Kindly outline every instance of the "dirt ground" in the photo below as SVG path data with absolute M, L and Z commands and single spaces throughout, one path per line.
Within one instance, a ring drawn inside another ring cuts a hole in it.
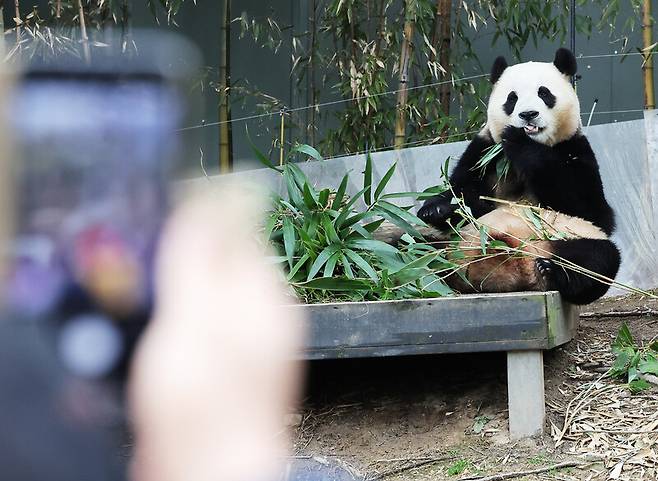
M 636 340 L 646 342 L 658 334 L 658 301 L 638 296 L 606 299 L 581 309 L 581 320 L 577 338 L 568 344 L 544 355 L 548 423 L 545 437 L 510 443 L 507 428 L 507 398 L 505 353 L 431 356 L 385 359 L 324 361 L 312 363 L 309 369 L 307 394 L 302 411 L 291 418 L 296 426 L 295 439 L 295 456 L 340 464 L 356 479 L 416 480 L 469 479 L 561 480 L 658 479 L 658 389 L 632 396 L 623 383 L 602 376 L 614 359 L 610 347 L 622 322 L 627 322 Z M 511 473 L 544 470 L 533 474 L 511 476 Z

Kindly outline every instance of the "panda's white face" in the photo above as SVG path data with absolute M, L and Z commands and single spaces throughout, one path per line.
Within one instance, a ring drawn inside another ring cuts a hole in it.
M 494 85 L 488 104 L 487 127 L 495 142 L 500 142 L 503 129 L 509 125 L 524 129 L 529 136 L 538 142 L 551 146 L 570 138 L 580 129 L 581 125 L 579 101 L 567 75 L 560 72 L 553 63 L 535 62 L 527 62 L 505 68 L 500 77 Z

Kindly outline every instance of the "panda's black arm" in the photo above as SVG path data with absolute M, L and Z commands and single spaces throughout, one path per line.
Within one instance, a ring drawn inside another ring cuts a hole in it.
M 515 169 L 520 172 L 526 183 L 527 188 L 536 198 L 539 204 L 563 213 L 579 217 L 592 222 L 609 235 L 614 229 L 614 214 L 605 198 L 597 161 L 589 143 L 585 137 L 579 134 L 552 147 L 537 142 L 528 137 L 522 129 L 507 127 L 503 135 L 503 145 L 505 154 Z
M 453 226 L 462 219 L 461 215 L 456 212 L 458 205 L 452 202 L 454 194 L 463 198 L 466 205 L 470 208 L 473 215 L 478 217 L 487 213 L 494 209 L 493 203 L 481 200 L 479 196 L 492 194 L 485 181 L 488 171 L 495 168 L 496 161 L 490 162 L 485 173 L 475 167 L 484 154 L 485 150 L 495 144 L 491 138 L 478 135 L 469 144 L 450 176 L 450 183 L 452 190 L 448 190 L 441 194 L 426 200 L 418 212 L 418 216 L 426 223 L 440 229 L 446 228 L 449 221 Z

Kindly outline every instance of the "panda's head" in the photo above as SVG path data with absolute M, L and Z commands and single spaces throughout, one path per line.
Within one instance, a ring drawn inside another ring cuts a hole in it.
M 571 51 L 560 47 L 553 62 L 527 62 L 509 66 L 503 57 L 498 57 L 493 64 L 491 76 L 493 87 L 488 106 L 487 119 L 487 127 L 495 142 L 500 142 L 503 129 L 509 125 L 525 129 L 526 133 L 537 142 L 551 146 L 572 137 L 581 127 L 579 100 L 570 82 L 570 77 L 576 73 L 577 67 L 576 60 Z

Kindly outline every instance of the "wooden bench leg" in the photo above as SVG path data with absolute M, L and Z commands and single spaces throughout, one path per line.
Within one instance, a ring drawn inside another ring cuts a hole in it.
M 545 402 L 544 381 L 543 350 L 533 350 L 531 351 L 511 351 L 507 353 L 507 368 L 509 423 L 510 439 L 515 440 L 536 435 L 543 434 L 545 422 Z

